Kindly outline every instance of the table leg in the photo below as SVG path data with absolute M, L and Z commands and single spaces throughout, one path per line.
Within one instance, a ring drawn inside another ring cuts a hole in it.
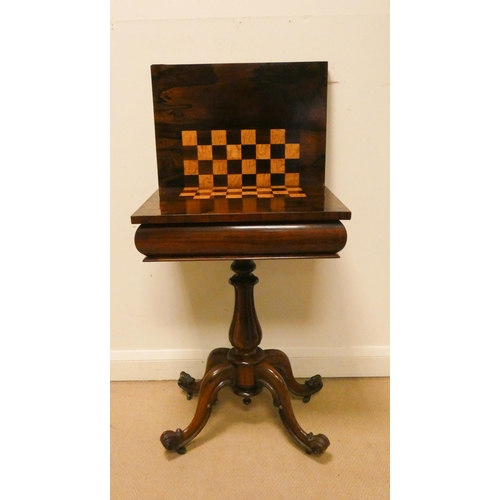
M 322 434 L 315 435 L 311 433 L 306 433 L 298 423 L 294 414 L 286 382 L 277 370 L 267 363 L 263 362 L 255 367 L 257 381 L 269 390 L 273 396 L 274 404 L 279 410 L 280 416 L 285 427 L 296 442 L 303 446 L 308 454 L 322 454 L 330 444 L 328 438 Z
M 290 361 L 287 355 L 283 351 L 272 349 L 264 350 L 265 358 L 265 362 L 277 369 L 282 376 L 289 390 L 294 394 L 303 398 L 303 402 L 307 403 L 312 395 L 322 390 L 323 384 L 321 376 L 318 374 L 310 378 L 303 384 L 299 383 L 294 377 Z
M 176 451 L 181 454 L 186 453 L 185 445 L 197 436 L 205 426 L 210 416 L 212 407 L 217 403 L 217 394 L 225 385 L 234 383 L 235 375 L 235 367 L 227 361 L 214 367 L 205 375 L 201 382 L 200 389 L 200 395 L 195 414 L 191 422 L 184 430 L 178 429 L 176 431 L 168 430 L 163 433 L 160 438 L 163 445 L 167 450 Z
M 202 380 L 197 381 L 190 375 L 186 372 L 182 371 L 178 380 L 178 384 L 187 394 L 187 399 L 192 399 L 192 396 L 199 393 Z M 205 377 L 210 370 L 217 365 L 227 361 L 228 348 L 217 348 L 210 353 L 206 364 Z

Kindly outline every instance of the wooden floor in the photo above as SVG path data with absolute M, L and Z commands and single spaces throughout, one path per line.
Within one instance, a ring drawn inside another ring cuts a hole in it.
M 327 499 L 380 500 L 389 499 L 389 378 L 324 379 L 324 388 L 305 405 L 298 397 L 293 399 L 294 412 L 304 431 L 328 435 L 331 445 L 322 456 L 309 456 L 291 441 L 283 427 L 277 409 L 273 406 L 271 395 L 265 390 L 247 406 L 226 387 L 219 394 L 219 404 L 215 406 L 204 430 L 189 444 L 185 455 L 167 452 L 158 439 L 164 430 L 185 428 L 193 416 L 197 398 L 188 401 L 174 381 L 111 382 L 111 500 L 220 499 L 254 500 L 267 499 Z

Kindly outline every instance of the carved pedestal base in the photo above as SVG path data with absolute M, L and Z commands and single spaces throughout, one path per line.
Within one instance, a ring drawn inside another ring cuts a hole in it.
M 289 392 L 301 397 L 307 403 L 311 396 L 320 390 L 323 385 L 320 375 L 316 375 L 303 384 L 299 383 L 294 377 L 289 359 L 281 350 L 263 350 L 258 347 L 262 336 L 253 301 L 253 286 L 259 281 L 252 273 L 256 266 L 252 260 L 236 260 L 230 268 L 236 273 L 229 281 L 235 288 L 235 308 L 229 336 L 233 349 L 219 348 L 212 351 L 208 358 L 205 376 L 199 381 L 182 371 L 177 384 L 186 392 L 189 400 L 195 394 L 199 394 L 198 404 L 192 421 L 184 430 L 166 431 L 161 435 L 161 442 L 165 448 L 182 454 L 186 451 L 185 447 L 203 428 L 207 422 L 212 408 L 217 402 L 217 394 L 225 385 L 230 385 L 234 393 L 242 397 L 245 404 L 249 404 L 252 397 L 260 393 L 264 386 L 272 393 L 274 404 L 278 409 L 285 427 L 298 444 L 304 447 L 308 454 L 322 454 L 330 444 L 328 438 L 322 434 L 306 433 L 299 425 L 293 412 Z

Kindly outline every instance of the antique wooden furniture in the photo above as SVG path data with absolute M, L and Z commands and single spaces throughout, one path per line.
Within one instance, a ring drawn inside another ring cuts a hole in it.
M 162 434 L 161 441 L 166 449 L 184 453 L 185 447 L 204 428 L 221 387 L 227 385 L 247 403 L 265 387 L 270 391 L 283 422 L 292 437 L 309 453 L 321 454 L 329 445 L 328 438 L 322 434 L 306 433 L 294 417 L 289 391 L 306 401 L 323 387 L 320 375 L 316 375 L 302 384 L 295 380 L 288 356 L 279 350 L 263 350 L 259 347 L 262 335 L 254 304 L 253 287 L 259 280 L 253 273 L 257 259 L 314 258 L 336 258 L 346 243 L 347 234 L 341 220 L 351 219 L 351 212 L 324 186 L 326 126 L 326 100 L 327 64 L 322 62 L 307 63 L 243 64 L 152 66 L 153 92 L 159 188 L 132 216 L 132 223 L 139 225 L 134 243 L 146 262 L 197 260 L 231 260 L 234 274 L 229 281 L 235 290 L 235 307 L 229 334 L 230 348 L 216 348 L 209 356 L 204 377 L 198 381 L 185 372 L 181 373 L 178 384 L 189 396 L 200 395 L 193 420 L 185 429 L 169 430 Z

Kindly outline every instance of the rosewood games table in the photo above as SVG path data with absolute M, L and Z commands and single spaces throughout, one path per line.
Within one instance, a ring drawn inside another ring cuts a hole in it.
M 285 427 L 298 444 L 309 454 L 322 454 L 330 444 L 326 435 L 309 433 L 303 430 L 295 418 L 289 392 L 299 396 L 306 402 L 323 387 L 321 376 L 317 375 L 300 384 L 294 377 L 289 359 L 284 352 L 274 349 L 262 350 L 259 345 L 263 336 L 254 305 L 253 289 L 259 280 L 253 273 L 256 259 L 336 258 L 346 244 L 347 232 L 341 221 L 351 219 L 351 211 L 324 185 L 327 63 L 305 63 L 222 64 L 218 65 L 152 65 L 153 95 L 159 188 L 132 216 L 131 223 L 140 224 L 135 235 L 135 246 L 145 257 L 144 262 L 229 260 L 234 274 L 229 281 L 235 290 L 234 314 L 229 331 L 230 348 L 216 348 L 209 355 L 204 376 L 199 381 L 182 371 L 178 383 L 189 397 L 198 394 L 198 402 L 193 419 L 185 429 L 166 430 L 161 436 L 162 445 L 168 450 L 184 453 L 187 445 L 205 426 L 219 391 L 227 385 L 248 404 L 264 387 L 270 391 Z

